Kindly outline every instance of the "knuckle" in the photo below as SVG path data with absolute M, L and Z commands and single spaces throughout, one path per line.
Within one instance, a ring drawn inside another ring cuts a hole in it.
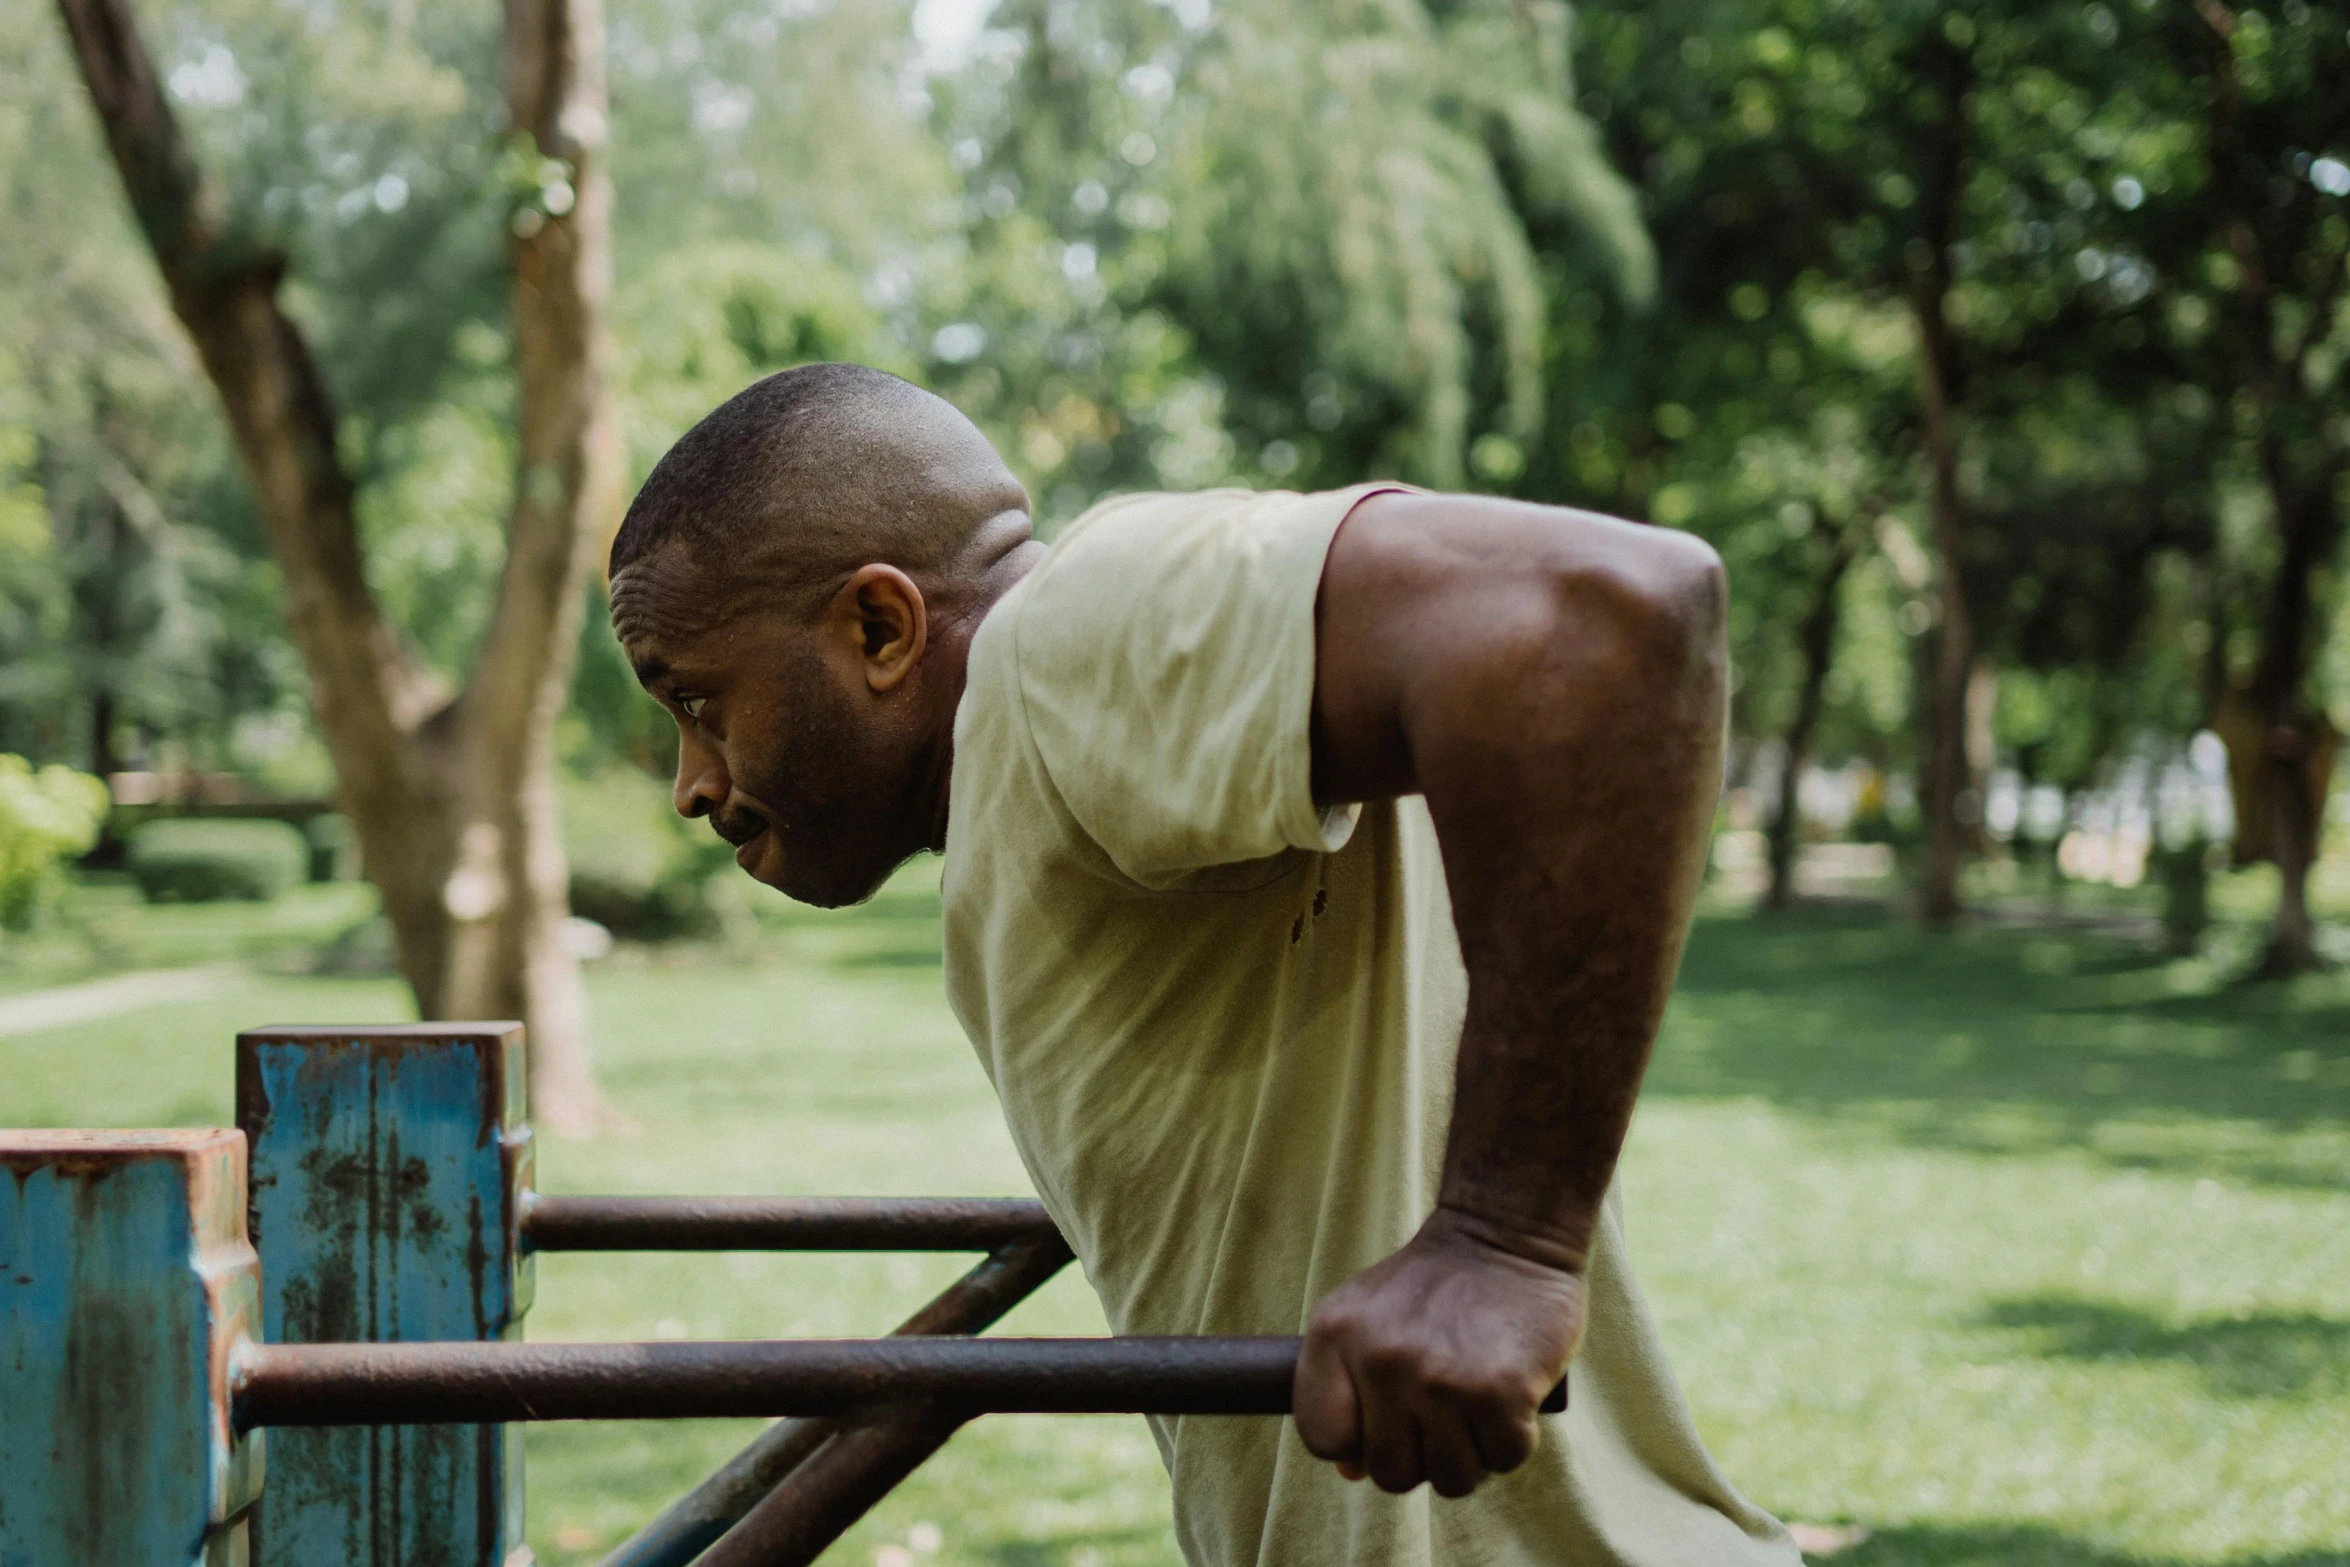
M 1483 1407 L 1515 1416 L 1529 1413 L 1539 1401 L 1539 1395 L 1530 1394 L 1524 1379 L 1507 1374 L 1488 1371 L 1464 1378 L 1460 1384 L 1463 1395 Z
M 1301 1441 L 1311 1455 L 1326 1461 L 1335 1462 L 1351 1456 L 1350 1444 L 1342 1437 L 1327 1429 L 1299 1420 L 1298 1428 Z
M 1308 1319 L 1307 1336 L 1311 1338 L 1349 1341 L 1359 1336 L 1361 1329 L 1360 1315 L 1342 1298 L 1335 1296 L 1326 1300 L 1312 1312 Z
M 1520 1467 L 1532 1454 L 1535 1444 L 1532 1433 L 1521 1428 L 1514 1428 L 1493 1443 L 1494 1450 L 1487 1455 L 1493 1473 L 1507 1473 Z
M 1336 1418 L 1328 1410 L 1311 1409 L 1300 1411 L 1294 1421 L 1301 1441 L 1315 1456 L 1332 1460 L 1348 1456 L 1356 1445 L 1356 1435 L 1349 1422 Z

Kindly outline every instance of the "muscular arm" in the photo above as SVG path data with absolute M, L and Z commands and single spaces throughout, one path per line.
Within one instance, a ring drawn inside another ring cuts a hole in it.
M 1453 1496 L 1522 1461 L 1535 1442 L 1534 1406 L 1564 1367 L 1582 1330 L 1583 1270 L 1680 953 L 1719 785 L 1726 682 L 1720 566 L 1710 550 L 1686 536 L 1562 509 L 1471 498 L 1387 494 L 1364 501 L 1337 535 L 1321 583 L 1314 733 L 1314 789 L 1324 803 L 1424 794 L 1436 828 L 1470 987 L 1438 1210 L 1404 1250 L 1331 1294 L 1311 1322 L 1296 1395 L 1300 1431 L 1311 1450 L 1396 1491 L 1427 1481 Z

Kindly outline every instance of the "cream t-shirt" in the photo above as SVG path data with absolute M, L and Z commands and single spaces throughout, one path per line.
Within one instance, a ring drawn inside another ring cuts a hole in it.
M 1309 780 L 1317 589 L 1331 538 L 1367 487 L 1318 495 L 1234 491 L 1125 497 L 1098 506 L 1068 528 L 976 633 L 956 729 L 944 887 L 947 991 L 991 1078 L 1036 1189 L 1073 1246 L 1118 1333 L 1298 1334 L 1325 1293 L 1404 1244 L 1435 1205 L 1466 986 L 1433 827 L 1421 800 L 1318 810 Z M 1730 1567 L 1801 1560 L 1779 1525 L 1739 1496 L 1701 1445 L 1629 1273 L 1612 1198 L 1589 1269 L 1589 1327 L 1570 1375 L 1571 1401 L 1527 1464 L 1462 1500 L 1386 1495 L 1311 1458 L 1286 1419 L 1180 1417 L 1151 1422 L 1173 1482 L 1178 1537 L 1195 1567 L 1512 1567 L 1535 1564 Z

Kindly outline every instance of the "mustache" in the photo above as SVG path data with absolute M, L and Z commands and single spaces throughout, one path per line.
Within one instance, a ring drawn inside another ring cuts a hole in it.
M 738 848 L 766 830 L 767 824 L 760 816 L 746 810 L 714 811 L 709 818 L 713 832 L 729 844 Z

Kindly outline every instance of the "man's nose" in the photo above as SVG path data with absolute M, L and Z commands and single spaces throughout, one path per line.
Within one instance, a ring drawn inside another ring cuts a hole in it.
M 673 788 L 673 805 L 678 814 L 689 819 L 708 815 L 722 806 L 730 793 L 730 779 L 722 759 L 715 750 L 699 742 L 688 733 L 681 733 L 678 768 Z

